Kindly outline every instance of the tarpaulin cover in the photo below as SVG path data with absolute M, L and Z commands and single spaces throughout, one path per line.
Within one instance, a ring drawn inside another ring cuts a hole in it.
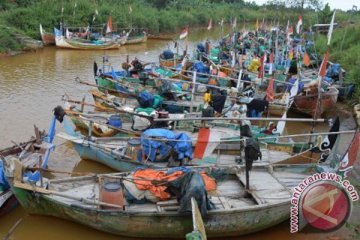
M 0 160 L 0 185 L 3 190 L 5 190 L 9 188 L 9 185 L 7 181 L 4 173 L 4 169 L 2 160 Z
M 144 153 L 148 156 L 149 160 L 154 161 L 156 160 L 157 155 L 164 156 L 168 155 L 171 150 L 174 150 L 178 155 L 177 160 L 181 160 L 185 157 L 192 159 L 192 144 L 189 137 L 184 133 L 176 134 L 170 130 L 157 128 L 155 129 L 150 129 L 145 131 L 141 137 L 141 141 L 143 148 Z M 148 139 L 150 138 L 158 138 L 163 140 L 159 141 Z M 173 140 L 185 140 L 183 141 L 171 141 Z M 166 139 L 169 141 L 162 141 Z

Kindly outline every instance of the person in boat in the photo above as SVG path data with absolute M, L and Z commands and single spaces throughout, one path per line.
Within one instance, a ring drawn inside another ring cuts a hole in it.
M 138 74 L 143 71 L 143 66 L 139 60 L 135 57 L 135 59 L 131 62 L 130 67 L 131 65 L 131 70 L 129 71 L 130 75 L 131 76 L 135 74 L 137 75 Z

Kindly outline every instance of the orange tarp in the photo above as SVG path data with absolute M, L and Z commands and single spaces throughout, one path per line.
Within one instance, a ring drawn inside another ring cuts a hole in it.
M 165 191 L 167 187 L 166 182 L 172 181 L 182 176 L 185 173 L 181 171 L 176 171 L 169 175 L 166 175 L 166 171 L 162 171 L 151 169 L 142 169 L 135 172 L 133 176 L 135 180 L 136 187 L 140 190 L 148 190 L 154 195 L 162 200 L 167 200 L 172 196 L 167 192 Z M 205 185 L 206 191 L 212 191 L 216 189 L 216 182 L 212 177 L 207 176 L 205 172 L 200 172 Z

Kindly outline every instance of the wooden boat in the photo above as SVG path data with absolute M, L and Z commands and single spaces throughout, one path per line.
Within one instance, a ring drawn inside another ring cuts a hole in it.
M 146 34 L 148 35 L 148 39 L 155 40 L 171 41 L 175 39 L 174 38 L 173 35 L 169 34 L 168 35 L 162 34 L 157 35 L 151 34 Z
M 316 91 L 316 93 L 312 93 L 294 96 L 294 102 L 292 106 L 292 109 L 298 112 L 304 113 L 311 116 L 315 118 L 318 118 L 323 115 L 324 112 L 331 109 L 335 107 L 337 100 L 339 91 L 335 88 L 331 87 L 326 92 L 322 92 L 320 98 L 320 103 L 318 103 L 318 95 Z
M 43 155 L 46 150 L 48 145 L 42 143 L 42 140 L 45 136 L 44 132 L 39 132 L 35 127 L 37 138 L 32 138 L 28 141 L 14 145 L 15 146 L 10 147 L 0 150 L 0 178 L 4 175 L 3 169 L 4 170 L 3 166 L 4 162 L 8 159 L 16 158 L 20 160 L 23 166 L 30 167 L 34 167 L 40 163 L 39 157 L 43 157 Z M 15 197 L 6 182 L 3 182 L 3 179 L 0 179 L 0 217 L 1 216 L 7 213 L 17 206 L 17 201 Z
M 67 39 L 66 37 L 62 35 L 61 31 L 55 28 L 54 30 L 55 32 L 55 42 L 57 47 L 62 48 L 72 49 L 87 50 L 102 50 L 113 49 L 117 49 L 121 46 L 120 40 L 116 39 L 109 39 L 103 38 L 105 39 L 101 40 L 92 41 L 88 40 L 79 38 L 71 38 Z
M 161 67 L 168 68 L 173 68 L 177 66 L 177 65 L 182 63 L 182 56 L 178 54 L 174 54 L 174 57 L 169 59 L 164 58 L 163 54 L 160 54 L 159 57 L 159 63 Z
M 139 35 L 131 36 L 131 33 L 128 37 L 126 43 L 125 41 L 125 45 L 135 44 L 144 43 L 146 42 L 148 37 L 146 33 L 147 32 L 143 32 L 143 33 Z
M 23 207 L 28 213 L 52 216 L 76 222 L 98 230 L 114 234 L 131 237 L 158 238 L 178 238 L 192 231 L 193 227 L 191 211 L 186 210 L 189 203 L 184 195 L 175 198 L 170 195 L 152 200 L 141 204 L 130 200 L 130 196 L 123 193 L 129 192 L 130 186 L 134 186 L 138 189 L 136 183 L 139 179 L 135 177 L 136 172 L 107 174 L 78 177 L 71 177 L 55 180 L 42 179 L 43 184 L 29 184 L 23 180 L 23 168 L 20 162 L 16 160 L 6 161 L 7 175 L 11 182 L 12 190 Z M 301 183 L 305 178 L 316 173 L 319 168 L 311 164 L 286 165 L 281 164 L 253 166 L 249 173 L 244 166 L 218 167 L 191 167 L 187 176 L 192 179 L 199 176 L 199 169 L 208 176 L 207 183 L 214 183 L 209 176 L 213 176 L 216 181 L 216 185 L 207 186 L 206 183 L 193 192 L 183 184 L 179 183 L 186 194 L 191 197 L 200 194 L 204 200 L 199 205 L 211 202 L 214 208 L 203 208 L 203 221 L 207 237 L 229 237 L 252 233 L 277 225 L 289 218 L 291 202 L 294 187 Z M 348 159 L 345 165 L 339 164 L 331 171 L 343 174 L 355 163 L 360 137 L 358 132 L 343 159 Z M 114 186 L 114 194 L 111 201 L 107 196 L 107 185 L 110 181 Z M 149 177 L 143 177 L 143 186 L 159 178 Z M 162 186 L 168 187 L 170 183 L 161 179 Z M 12 170 L 9 166 L 15 166 Z M 178 174 L 185 176 L 183 172 Z
M 49 33 L 47 32 L 43 29 L 41 23 L 40 26 L 40 32 L 42 41 L 44 45 L 55 45 L 55 35 L 53 33 Z

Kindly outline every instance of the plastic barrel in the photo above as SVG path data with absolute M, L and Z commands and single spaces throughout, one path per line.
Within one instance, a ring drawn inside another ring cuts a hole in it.
M 123 208 L 124 202 L 122 189 L 120 183 L 116 182 L 105 182 L 102 187 L 101 189 L 100 196 L 100 201 L 111 204 L 117 205 Z M 120 208 L 105 206 L 102 207 L 105 209 L 118 209 Z
M 132 159 L 135 160 L 141 161 L 141 153 L 140 155 L 141 149 L 141 143 L 140 139 L 134 138 L 132 138 L 128 140 L 128 144 L 127 153 L 128 156 L 131 156 Z
M 115 127 L 120 128 L 122 126 L 122 122 L 120 116 L 116 115 L 111 115 L 108 121 L 108 124 Z

